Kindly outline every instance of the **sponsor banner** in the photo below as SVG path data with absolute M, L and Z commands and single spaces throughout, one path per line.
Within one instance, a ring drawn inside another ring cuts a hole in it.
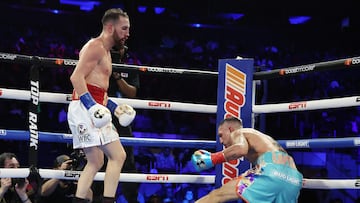
M 307 140 L 296 140 L 292 141 L 287 141 L 285 144 L 287 149 L 288 148 L 310 148 L 309 141 Z
M 182 70 L 172 69 L 167 68 L 153 67 L 146 67 L 146 69 L 148 72 L 163 73 L 172 73 L 181 74 L 185 71 Z
M 356 65 L 360 64 L 360 57 L 356 57 L 354 58 L 346 59 L 344 63 L 346 66 Z
M 308 65 L 305 65 L 293 67 L 290 68 L 280 69 L 279 74 L 282 75 L 295 74 L 299 73 L 303 73 L 313 71 L 316 66 L 314 65 L 316 64 L 312 64 Z
M 78 62 L 77 60 L 67 59 L 57 59 L 53 62 L 58 65 L 72 66 L 76 66 Z
M 40 91 L 39 70 L 39 66 L 34 65 L 31 67 L 30 74 L 30 94 L 29 115 L 28 119 L 29 125 L 30 138 L 29 143 L 29 165 L 37 166 L 38 147 L 39 141 L 39 129 L 38 127 L 40 107 L 39 101 Z
M 233 59 L 221 59 L 219 62 L 218 73 L 219 71 L 218 82 L 217 114 L 217 126 L 224 118 L 232 116 L 242 119 L 244 127 L 252 127 L 252 93 L 253 63 L 253 59 L 243 59 L 239 60 Z M 233 160 L 216 166 L 216 174 L 215 185 L 217 188 L 249 169 L 251 166 L 249 162 L 243 159 Z M 223 146 L 219 141 L 218 136 L 216 136 L 217 146 L 217 151 L 223 150 Z M 216 131 L 214 135 L 217 135 Z

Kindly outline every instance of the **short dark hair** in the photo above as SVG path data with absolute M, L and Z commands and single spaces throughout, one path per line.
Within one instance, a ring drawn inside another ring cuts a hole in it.
M 5 153 L 0 154 L 0 166 L 2 169 L 5 165 L 5 160 L 7 159 L 11 159 L 16 158 L 17 160 L 17 156 L 13 153 L 7 152 L 3 152 Z
M 122 17 L 129 18 L 128 14 L 125 12 L 120 8 L 114 8 L 106 10 L 102 18 L 102 24 L 104 25 L 108 23 L 109 22 L 114 22 L 118 20 L 120 16 Z
M 66 155 L 59 155 L 59 157 L 58 155 L 54 161 L 53 167 L 56 168 L 60 166 L 61 166 L 62 163 L 70 159 L 70 157 Z
M 242 120 L 238 118 L 231 116 L 232 117 L 228 117 L 223 120 L 219 123 L 219 126 L 223 125 L 225 123 L 232 122 L 230 123 L 235 123 L 239 124 L 240 127 L 244 126 L 243 125 Z

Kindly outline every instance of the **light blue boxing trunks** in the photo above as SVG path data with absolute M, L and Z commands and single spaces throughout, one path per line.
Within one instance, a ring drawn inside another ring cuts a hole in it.
M 287 153 L 279 151 L 273 152 L 266 152 L 258 158 L 255 167 L 247 171 L 241 176 L 237 178 L 238 180 L 236 190 L 240 198 L 247 203 L 296 203 L 302 187 L 302 181 L 303 177 L 302 174 L 295 169 L 291 167 L 292 159 Z

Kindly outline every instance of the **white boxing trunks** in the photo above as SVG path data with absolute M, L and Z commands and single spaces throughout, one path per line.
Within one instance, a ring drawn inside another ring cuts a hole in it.
M 73 136 L 73 147 L 74 149 L 90 147 L 104 145 L 114 141 L 119 140 L 119 136 L 117 131 L 115 127 L 111 122 L 107 125 L 101 128 L 96 128 L 93 124 L 90 118 L 88 111 L 84 105 L 80 101 L 78 96 L 74 91 L 72 96 L 72 100 L 69 105 L 68 110 L 68 124 Z M 98 104 L 106 105 L 107 101 L 107 95 L 106 91 L 98 87 L 88 84 L 87 85 L 88 89 L 90 93 Z
M 68 123 L 73 136 L 73 149 L 90 147 L 104 145 L 119 139 L 119 136 L 114 126 L 111 121 L 108 125 L 101 128 L 97 128 L 93 125 L 87 110 L 84 106 L 79 100 L 71 101 L 69 105 L 68 112 Z

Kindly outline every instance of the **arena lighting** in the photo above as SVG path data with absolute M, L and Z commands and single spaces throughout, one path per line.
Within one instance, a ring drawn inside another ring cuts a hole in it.
M 96 6 L 100 5 L 100 2 L 96 1 L 92 1 L 76 0 L 60 0 L 61 5 L 62 4 L 65 4 L 78 6 L 81 8 L 79 9 L 85 11 L 89 11 L 93 10 L 94 6 Z
M 59 14 L 59 10 L 55 9 L 51 10 L 51 12 L 55 14 Z
M 290 17 L 289 18 L 289 23 L 293 25 L 302 24 L 303 24 L 310 20 L 312 18 L 309 16 L 292 16 Z
M 199 28 L 203 27 L 203 25 L 198 23 L 195 23 L 190 25 L 192 27 Z
M 145 6 L 138 6 L 137 10 L 138 10 L 139 13 L 145 13 L 147 9 L 147 7 Z
M 218 15 L 221 16 L 219 17 L 230 20 L 235 20 L 235 21 L 240 19 L 245 15 L 241 13 L 223 13 Z
M 155 14 L 162 14 L 165 10 L 165 8 L 163 7 L 154 7 L 154 10 Z
M 222 26 L 218 25 L 209 24 L 195 23 L 189 23 L 191 24 L 187 24 L 187 26 L 195 28 L 214 28 L 214 29 L 218 28 L 222 28 Z
M 345 28 L 350 26 L 350 21 L 349 17 L 345 17 L 347 18 L 342 19 L 341 24 L 341 28 Z

